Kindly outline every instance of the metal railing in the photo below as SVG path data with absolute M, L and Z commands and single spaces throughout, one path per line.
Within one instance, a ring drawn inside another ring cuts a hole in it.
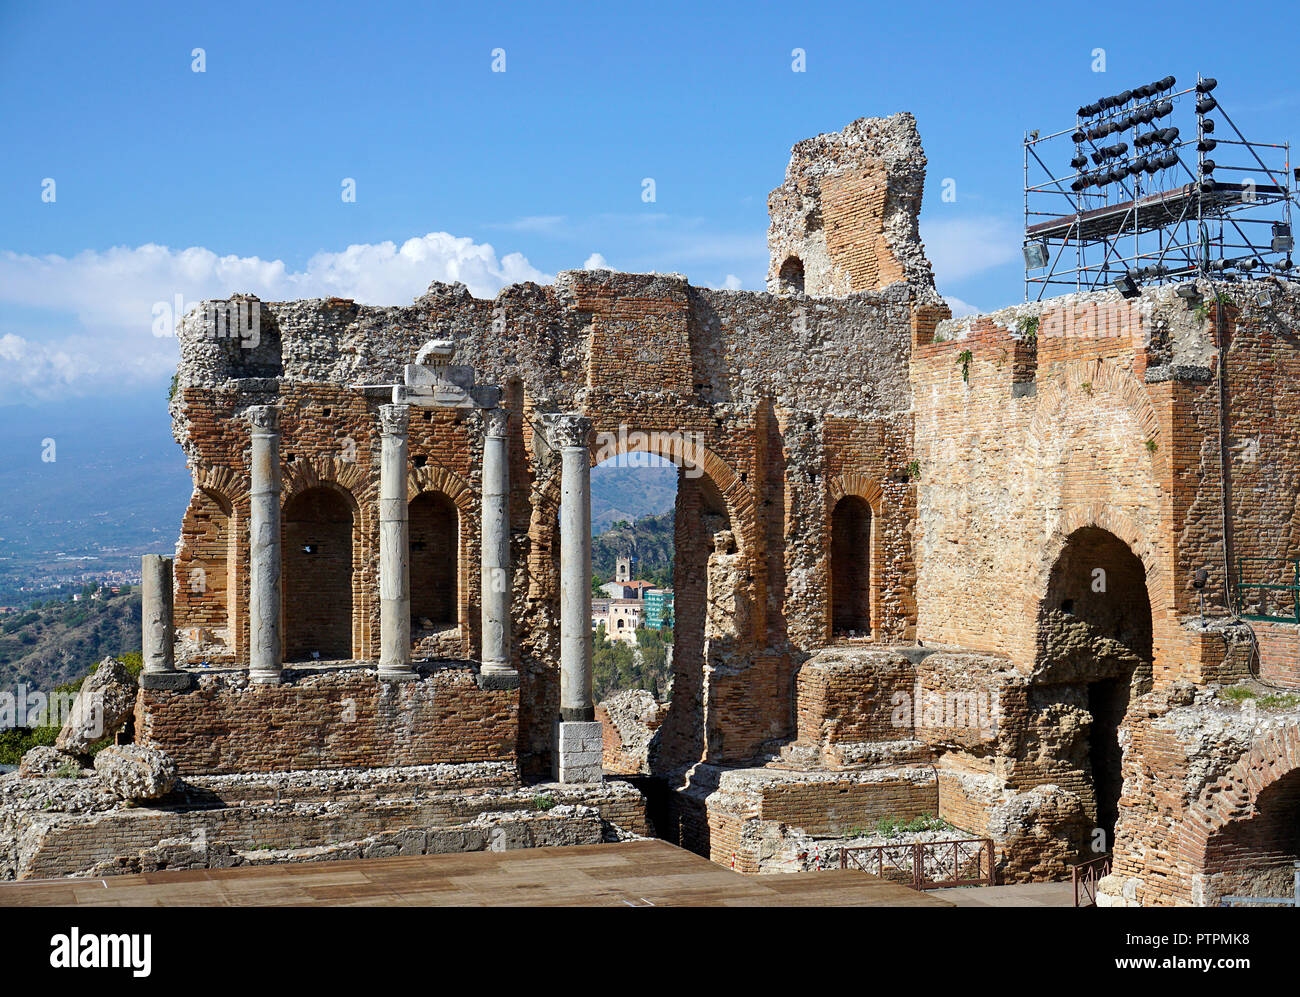
M 1238 559 L 1236 595 L 1238 614 L 1248 619 L 1300 624 L 1300 559 L 1288 558 L 1242 557 Z M 1266 578 L 1280 579 L 1289 577 L 1290 581 L 1246 581 L 1248 565 L 1265 565 L 1260 573 Z M 1275 592 L 1286 594 L 1279 599 L 1271 594 Z M 1247 598 L 1247 592 L 1253 593 L 1253 598 Z M 1289 615 L 1282 614 L 1289 609 Z
M 1075 907 L 1087 907 L 1096 906 L 1097 884 L 1100 879 L 1110 874 L 1112 866 L 1112 855 L 1108 853 L 1088 861 L 1072 865 L 1072 880 Z M 1081 903 L 1081 897 L 1085 902 Z
M 841 850 L 840 865 L 842 869 L 854 868 L 894 882 L 902 882 L 918 890 L 966 886 L 994 886 L 994 843 L 989 837 L 849 847 Z

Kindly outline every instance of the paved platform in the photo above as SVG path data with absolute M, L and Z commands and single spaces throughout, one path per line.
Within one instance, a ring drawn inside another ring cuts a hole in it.
M 663 841 L 648 840 L 612 844 L 219 869 L 172 871 L 94 879 L 37 880 L 0 885 L 0 906 L 353 906 L 896 906 L 951 907 L 949 901 L 852 870 L 757 876 L 744 876 Z
M 1073 886 L 1071 882 L 1057 883 L 1037 883 L 1016 885 L 943 889 L 929 891 L 929 895 L 948 901 L 958 907 L 1074 907 Z

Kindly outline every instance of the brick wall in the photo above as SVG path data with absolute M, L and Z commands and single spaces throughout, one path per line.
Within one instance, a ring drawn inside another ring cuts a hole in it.
M 479 690 L 473 672 L 459 667 L 422 672 L 417 682 L 379 683 L 373 669 L 347 669 L 295 675 L 285 685 L 251 686 L 239 675 L 204 676 L 199 689 L 185 693 L 142 689 L 136 708 L 136 739 L 162 747 L 175 759 L 181 774 L 260 772 L 498 761 L 514 762 L 518 724 L 517 692 Z

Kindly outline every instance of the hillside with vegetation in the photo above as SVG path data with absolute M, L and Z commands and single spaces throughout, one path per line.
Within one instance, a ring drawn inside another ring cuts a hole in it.
M 21 683 L 31 688 L 49 690 L 82 677 L 106 655 L 138 654 L 141 647 L 141 601 L 138 587 L 123 586 L 118 594 L 105 591 L 100 599 L 92 599 L 88 588 L 80 601 L 49 600 L 0 618 L 0 689 L 8 689 Z
M 661 515 L 650 516 L 632 521 L 618 521 L 593 540 L 592 559 L 594 584 L 600 585 L 613 579 L 617 557 L 630 555 L 634 557 L 633 577 L 651 581 L 662 587 L 671 587 L 673 576 L 674 542 L 674 513 L 670 511 Z
M 635 689 L 649 690 L 658 701 L 665 701 L 671 694 L 671 667 L 667 651 L 672 642 L 672 629 L 662 631 L 643 629 L 637 631 L 638 646 L 633 647 L 622 641 L 608 641 L 603 624 L 596 631 L 593 653 L 593 689 L 595 700 L 600 702 L 618 692 Z

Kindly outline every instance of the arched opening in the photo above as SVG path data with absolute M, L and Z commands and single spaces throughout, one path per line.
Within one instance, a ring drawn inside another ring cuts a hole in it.
M 213 640 L 233 652 L 238 633 L 236 573 L 238 562 L 237 542 L 238 526 L 237 514 L 228 500 L 218 493 L 205 488 L 198 491 L 192 502 L 182 534 L 182 547 L 185 557 L 177 564 L 177 618 L 186 630 L 200 631 L 200 644 Z
M 800 259 L 792 255 L 784 261 L 779 269 L 778 278 L 781 294 L 798 293 L 803 293 L 805 285 L 804 267 Z
M 413 634 L 418 635 L 433 631 L 441 632 L 458 627 L 459 573 L 458 511 L 450 498 L 440 492 L 424 492 L 411 501 L 409 508 L 410 607 Z
M 1294 889 L 1295 863 L 1300 860 L 1300 769 L 1294 769 L 1260 791 L 1248 818 L 1231 821 L 1206 842 L 1205 865 L 1207 901 L 1212 903 L 1224 896 L 1248 896 L 1266 898 L 1291 897 Z
M 1152 616 L 1144 565 L 1124 541 L 1102 528 L 1089 526 L 1070 534 L 1052 569 L 1040 614 L 1038 666 L 1035 670 L 1040 708 L 1085 709 L 1089 719 L 1086 742 L 1079 742 L 1077 756 L 1072 759 L 1093 791 L 1096 827 L 1105 834 L 1105 849 L 1111 849 L 1123 782 L 1119 730 L 1131 698 L 1148 688 L 1152 655 Z
M 871 545 L 872 515 L 869 503 L 861 497 L 850 495 L 840 499 L 833 509 L 831 527 L 831 586 L 832 634 L 839 636 L 856 636 L 869 634 L 871 630 Z
M 669 693 L 674 636 L 672 612 L 676 571 L 675 516 L 680 470 L 665 456 L 639 449 L 617 454 L 602 461 L 592 468 L 593 582 L 593 686 L 597 703 L 617 693 L 640 688 L 663 700 Z M 598 625 L 605 620 L 604 632 Z
M 287 502 L 282 513 L 282 559 L 284 606 L 284 648 L 286 661 L 319 660 L 347 660 L 353 658 L 353 548 L 354 514 L 351 501 L 341 490 L 327 486 L 315 486 L 298 493 Z

